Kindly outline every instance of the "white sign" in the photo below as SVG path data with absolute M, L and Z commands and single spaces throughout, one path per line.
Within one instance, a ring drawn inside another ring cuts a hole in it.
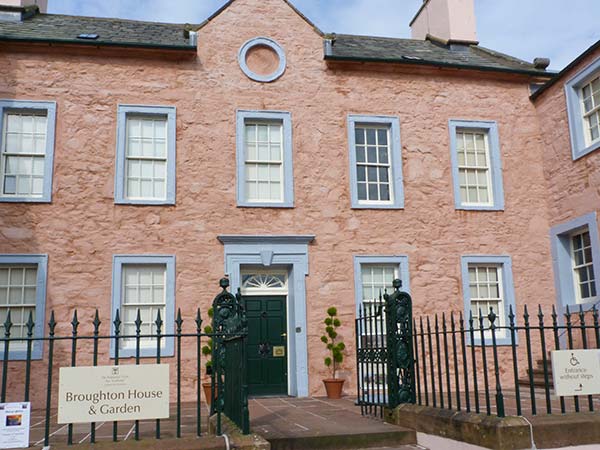
M 120 421 L 169 418 L 169 364 L 153 364 L 151 365 L 133 365 L 60 368 L 59 385 L 58 423 L 86 423 L 106 421 Z
M 23 448 L 29 447 L 30 417 L 31 404 L 27 402 L 22 403 L 0 403 L 0 448 L 4 449 Z
M 600 394 L 600 352 L 595 349 L 593 350 L 570 350 L 552 351 L 551 355 L 552 361 L 552 374 L 554 381 L 554 386 L 556 395 L 561 396 L 571 396 Z

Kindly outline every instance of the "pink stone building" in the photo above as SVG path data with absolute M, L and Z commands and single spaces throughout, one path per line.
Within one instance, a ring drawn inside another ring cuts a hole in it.
M 189 26 L 45 14 L 45 3 L 0 0 L 0 143 L 0 322 L 11 308 L 14 335 L 25 336 L 28 313 L 33 312 L 40 337 L 53 310 L 58 321 L 57 333 L 69 334 L 71 314 L 77 309 L 82 333 L 89 333 L 96 308 L 106 327 L 119 309 L 125 333 L 130 333 L 139 307 L 146 333 L 155 329 L 150 323 L 160 310 L 167 333 L 172 333 L 177 309 L 185 316 L 184 331 L 193 331 L 196 308 L 206 314 L 223 273 L 246 297 L 256 343 L 285 348 L 282 356 L 257 363 L 250 387 L 254 393 L 302 396 L 322 394 L 325 349 L 320 340 L 326 308 L 337 305 L 348 355 L 339 375 L 347 379 L 347 392 L 355 390 L 353 322 L 358 305 L 370 302 L 397 277 L 414 298 L 415 313 L 496 311 L 504 324 L 510 307 L 595 304 L 600 273 L 597 213 L 600 208 L 600 50 L 597 44 L 557 76 L 545 70 L 547 61 L 525 62 L 478 46 L 472 0 L 428 0 L 413 21 L 413 40 L 322 33 L 287 0 L 232 0 L 202 24 Z M 190 362 L 183 372 L 185 386 L 195 383 L 195 349 L 183 353 Z M 11 374 L 22 370 L 23 348 L 11 349 Z M 56 364 L 69 365 L 68 343 L 60 343 Z M 47 367 L 42 346 L 34 348 L 34 369 Z M 132 361 L 132 341 L 121 340 L 120 357 Z M 109 364 L 116 348 L 101 345 L 102 363 Z M 79 364 L 90 364 L 92 350 L 81 348 Z M 163 361 L 173 357 L 173 342 L 165 339 Z M 156 353 L 150 342 L 141 356 L 152 358 Z

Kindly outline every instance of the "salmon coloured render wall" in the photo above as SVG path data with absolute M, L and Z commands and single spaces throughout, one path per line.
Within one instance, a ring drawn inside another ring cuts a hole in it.
M 308 274 L 305 279 L 308 395 L 322 394 L 324 347 L 320 341 L 324 313 L 328 306 L 337 306 L 344 326 L 340 329 L 348 348 L 342 373 L 348 394 L 355 391 L 353 322 L 356 312 L 353 272 L 353 256 L 407 256 L 415 315 L 464 310 L 461 282 L 461 255 L 511 256 L 516 304 L 551 305 L 555 300 L 548 230 L 556 207 L 548 204 L 547 176 L 541 163 L 547 150 L 535 105 L 530 102 L 527 77 L 467 71 L 324 62 L 322 37 L 284 2 L 238 0 L 198 31 L 198 58 L 170 60 L 132 53 L 4 45 L 0 57 L 0 98 L 56 101 L 57 113 L 52 204 L 0 204 L 0 254 L 48 254 L 47 316 L 54 309 L 61 334 L 70 333 L 68 322 L 76 307 L 85 333 L 97 307 L 107 327 L 110 314 L 113 255 L 175 255 L 175 304 L 189 320 L 183 327 L 192 330 L 196 307 L 207 312 L 225 268 L 224 247 L 217 238 L 222 235 L 315 235 L 308 247 Z M 117 109 L 119 104 L 176 106 L 176 204 L 172 206 L 114 205 L 114 188 Z M 292 121 L 294 208 L 237 208 L 236 197 L 236 110 L 289 111 Z M 405 206 L 397 210 L 351 209 L 346 121 L 349 114 L 394 116 L 400 120 Z M 455 210 L 448 124 L 451 119 L 495 121 L 498 125 L 504 194 L 504 211 L 467 211 Z M 271 83 L 258 83 L 248 78 L 238 66 L 238 50 L 247 40 L 262 36 L 272 38 L 286 51 L 287 67 L 282 77 Z M 196 377 L 194 363 L 183 368 L 184 388 L 192 390 Z M 81 349 L 79 365 L 90 361 L 89 350 Z M 67 351 L 55 362 L 68 365 Z M 44 379 L 35 379 L 38 390 L 44 391 Z M 23 369 L 16 363 L 11 364 L 11 374 Z M 35 363 L 36 370 L 46 367 L 43 361 Z M 195 357 L 195 349 L 189 349 L 190 363 Z M 108 345 L 100 350 L 108 356 Z
M 573 296 L 573 281 L 568 275 L 571 270 L 570 263 L 561 251 L 561 244 L 566 245 L 565 236 L 583 226 L 589 230 L 593 260 L 593 270 L 597 284 L 600 279 L 600 243 L 598 237 L 598 221 L 597 216 L 600 211 L 600 155 L 596 149 L 576 159 L 573 147 L 577 145 L 571 138 L 575 128 L 582 125 L 578 122 L 581 107 L 579 98 L 573 99 L 574 111 L 569 115 L 567 109 L 569 85 L 573 79 L 593 66 L 597 67 L 600 60 L 600 51 L 597 43 L 573 63 L 563 70 L 554 84 L 548 87 L 533 100 L 538 113 L 541 136 L 544 142 L 543 161 L 546 183 L 548 191 L 548 203 L 553 253 L 554 274 L 557 296 L 557 305 L 563 310 L 568 303 L 572 309 L 579 309 Z M 581 305 L 586 310 L 597 304 L 597 300 Z

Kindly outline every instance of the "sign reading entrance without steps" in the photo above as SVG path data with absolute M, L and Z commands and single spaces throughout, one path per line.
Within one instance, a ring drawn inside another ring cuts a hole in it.
M 593 350 L 570 350 L 552 351 L 551 355 L 552 361 L 552 374 L 554 381 L 554 386 L 556 395 L 561 396 L 571 396 L 600 394 L 600 352 L 596 349 Z
M 95 422 L 169 418 L 169 364 L 152 364 L 150 365 L 134 365 L 60 368 L 59 385 L 58 423 L 88 423 Z

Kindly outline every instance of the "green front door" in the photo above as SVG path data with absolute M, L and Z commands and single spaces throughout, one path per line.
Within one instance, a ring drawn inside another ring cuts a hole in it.
M 286 300 L 286 296 L 266 296 L 256 297 L 246 296 L 245 300 L 248 324 L 247 354 L 248 362 L 248 382 L 250 395 L 286 395 L 288 391 L 287 370 Z

